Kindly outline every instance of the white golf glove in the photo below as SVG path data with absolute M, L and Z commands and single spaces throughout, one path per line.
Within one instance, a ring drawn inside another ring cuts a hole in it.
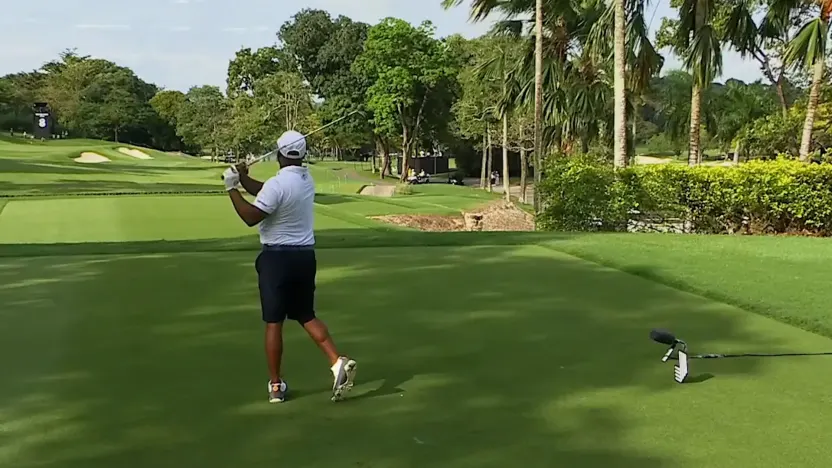
M 231 165 L 223 174 L 223 179 L 227 192 L 238 187 L 240 180 L 240 176 L 236 169 Z

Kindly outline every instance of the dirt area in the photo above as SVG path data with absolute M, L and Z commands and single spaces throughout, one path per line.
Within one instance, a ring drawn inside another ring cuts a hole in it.
M 531 215 L 511 204 L 501 201 L 497 201 L 482 206 L 476 209 L 456 215 L 392 215 L 371 217 L 373 219 L 392 224 L 432 232 L 467 231 L 534 231 L 534 221 Z
M 422 231 L 435 232 L 465 231 L 465 219 L 461 216 L 425 215 L 387 215 L 385 216 L 375 216 L 370 218 L 376 220 L 395 225 L 417 229 Z
M 395 193 L 396 187 L 392 185 L 369 185 L 362 188 L 359 195 L 383 197 L 392 197 Z

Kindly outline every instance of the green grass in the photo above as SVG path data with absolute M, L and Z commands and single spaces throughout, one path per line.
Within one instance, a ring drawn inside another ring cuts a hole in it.
M 557 249 L 625 271 L 766 315 L 781 321 L 832 337 L 832 289 L 828 286 L 832 271 L 832 266 L 827 259 L 832 258 L 832 243 L 829 239 L 809 238 L 657 235 L 604 235 L 575 237 L 566 242 L 552 243 Z
M 217 168 L 203 163 L 153 168 L 154 174 L 124 174 L 149 162 L 128 161 L 88 172 L 39 172 L 76 167 L 54 158 L 59 148 L 106 143 L 50 141 L 33 160 L 0 154 L 0 164 L 19 165 L 15 176 L 0 171 L 0 184 L 35 185 L 41 195 L 0 200 L 0 466 L 46 468 L 288 466 L 434 467 L 549 466 L 658 468 L 826 466 L 832 411 L 827 404 L 832 357 L 693 361 L 693 383 L 680 386 L 672 381 L 672 364 L 658 362 L 664 348 L 647 340 L 651 327 L 668 327 L 689 342 L 692 352 L 832 351 L 832 316 L 828 312 L 831 244 L 826 239 L 528 233 L 420 233 L 368 221 L 368 216 L 396 213 L 451 213 L 495 198 L 481 191 L 444 185 L 415 186 L 409 196 L 370 199 L 349 191 L 366 182 L 334 167 L 311 166 L 321 194 L 317 198 L 318 283 L 317 310 L 332 328 L 337 344 L 360 361 L 359 382 L 349 402 L 329 403 L 327 364 L 297 326 L 286 328 L 285 372 L 294 398 L 281 406 L 266 403 L 256 272 L 257 234 L 239 221 L 224 195 L 77 196 L 76 184 L 92 183 L 107 175 L 147 193 L 151 181 L 197 187 L 201 179 L 221 189 Z M 276 168 L 270 163 L 255 166 L 255 176 L 263 178 Z
M 671 365 L 657 362 L 662 349 L 645 339 L 650 326 L 673 326 L 700 349 L 827 349 L 829 340 L 733 308 L 535 246 L 439 247 L 407 250 L 408 262 L 401 262 L 402 249 L 321 249 L 318 308 L 343 348 L 361 360 L 360 382 L 351 401 L 335 406 L 327 400 L 326 364 L 296 326 L 287 330 L 286 372 L 296 398 L 282 407 L 265 404 L 253 251 L 222 254 L 184 251 L 171 254 L 51 257 L 4 260 L 0 274 L 3 326 L 0 330 L 0 361 L 7 377 L 0 386 L 0 463 L 4 466 L 90 467 L 121 466 L 326 466 L 408 467 L 416 463 L 447 467 L 530 466 L 644 467 L 757 466 L 825 466 L 824 435 L 832 428 L 826 404 L 828 361 L 807 359 L 747 360 L 701 363 L 695 372 L 717 375 L 706 382 L 679 387 L 671 381 Z M 397 284 L 407 284 L 413 290 L 406 295 Z

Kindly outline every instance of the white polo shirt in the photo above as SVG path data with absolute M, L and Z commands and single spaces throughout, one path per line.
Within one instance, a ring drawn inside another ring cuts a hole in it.
M 261 244 L 278 245 L 314 245 L 315 239 L 313 230 L 314 220 L 314 203 L 315 191 L 314 182 L 307 168 L 299 166 L 288 166 L 283 168 L 274 176 L 266 180 L 253 205 L 269 215 L 258 226 Z

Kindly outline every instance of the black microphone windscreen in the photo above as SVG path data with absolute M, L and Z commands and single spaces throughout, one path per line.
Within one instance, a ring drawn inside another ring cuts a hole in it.
M 655 329 L 650 332 L 650 338 L 654 341 L 664 344 L 668 345 L 672 345 L 676 343 L 676 338 L 670 331 L 662 329 Z

